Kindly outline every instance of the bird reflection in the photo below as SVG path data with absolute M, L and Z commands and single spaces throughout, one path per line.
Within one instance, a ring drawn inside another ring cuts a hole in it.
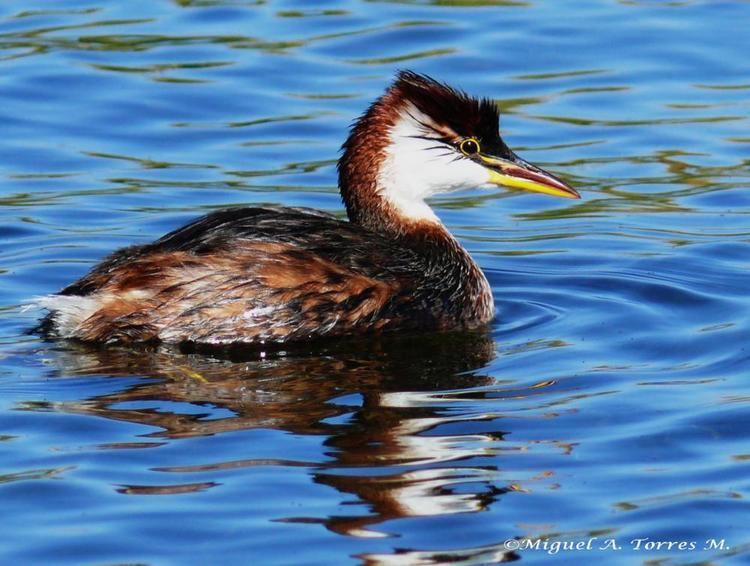
M 467 459 L 482 455 L 475 434 L 472 442 L 464 442 L 466 435 L 429 435 L 430 429 L 468 420 L 466 416 L 447 411 L 438 401 L 442 391 L 489 385 L 494 380 L 480 371 L 494 357 L 495 345 L 489 334 L 481 332 L 424 336 L 401 336 L 323 346 L 307 346 L 305 351 L 255 352 L 185 353 L 160 347 L 138 350 L 73 345 L 58 350 L 54 365 L 59 375 L 99 375 L 144 378 L 119 391 L 80 401 L 56 403 L 54 409 L 157 427 L 148 437 L 169 439 L 211 435 L 252 428 L 270 428 L 298 434 L 324 435 L 331 462 L 310 465 L 314 481 L 356 496 L 370 508 L 357 507 L 361 515 L 319 518 L 287 517 L 286 521 L 321 522 L 334 532 L 357 536 L 384 536 L 371 526 L 400 517 L 480 511 L 510 488 L 497 488 L 494 468 L 472 465 Z M 216 469 L 241 465 L 242 461 L 210 465 Z M 181 467 L 179 471 L 206 471 L 205 466 Z M 501 431 L 487 438 L 492 441 L 502 438 Z M 463 484 L 463 489 L 453 490 L 454 484 Z M 188 403 L 192 410 L 181 412 Z

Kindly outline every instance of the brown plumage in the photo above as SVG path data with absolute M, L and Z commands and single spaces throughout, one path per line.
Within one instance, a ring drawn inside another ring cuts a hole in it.
M 339 167 L 340 186 L 350 223 L 311 209 L 273 208 L 230 209 L 207 215 L 149 244 L 122 249 L 95 267 L 91 272 L 56 295 L 42 299 L 41 304 L 50 310 L 45 326 L 54 335 L 91 342 L 124 343 L 159 341 L 177 343 L 236 344 L 286 343 L 328 336 L 354 335 L 398 329 L 429 330 L 472 328 L 486 324 L 493 315 L 493 302 L 488 283 L 475 262 L 424 204 L 423 198 L 434 193 L 483 183 L 486 168 L 480 152 L 467 152 L 462 142 L 468 139 L 506 161 L 516 159 L 497 133 L 497 111 L 491 102 L 476 100 L 424 76 L 405 71 L 357 122 L 344 145 Z

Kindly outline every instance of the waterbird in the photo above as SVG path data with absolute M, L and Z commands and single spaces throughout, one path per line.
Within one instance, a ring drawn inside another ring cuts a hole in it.
M 401 70 L 386 91 L 353 123 L 338 163 L 339 188 L 349 221 L 310 208 L 264 207 L 232 208 L 210 213 L 150 243 L 123 248 L 103 260 L 86 275 L 57 293 L 37 300 L 49 312 L 42 326 L 52 335 L 86 342 L 131 344 L 155 342 L 181 344 L 234 345 L 299 343 L 326 337 L 343 337 L 395 331 L 436 331 L 476 329 L 494 319 L 493 294 L 484 273 L 425 201 L 433 195 L 486 186 L 505 187 L 573 199 L 581 198 L 577 191 L 558 177 L 518 157 L 500 137 L 498 105 L 486 98 L 476 98 L 422 74 Z

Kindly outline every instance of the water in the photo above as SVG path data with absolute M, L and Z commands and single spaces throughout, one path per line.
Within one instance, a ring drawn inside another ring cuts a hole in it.
M 35 564 L 395 564 L 480 563 L 516 559 L 531 564 L 562 560 L 584 564 L 748 562 L 749 420 L 750 144 L 747 2 L 592 1 L 575 3 L 494 1 L 388 1 L 94 0 L 8 0 L 0 8 L 0 430 L 0 563 Z M 399 67 L 425 72 L 469 91 L 498 99 L 505 138 L 521 155 L 567 177 L 585 197 L 579 202 L 499 191 L 457 195 L 435 201 L 436 210 L 482 265 L 494 289 L 499 315 L 488 333 L 344 343 L 258 359 L 223 360 L 168 351 L 100 350 L 42 340 L 26 333 L 41 313 L 21 308 L 36 296 L 57 291 L 114 248 L 152 239 L 210 209 L 249 203 L 304 205 L 340 212 L 334 160 L 349 123 L 378 95 Z M 512 548 L 523 537 L 552 544 L 591 542 L 592 550 Z M 645 544 L 671 541 L 695 545 L 684 550 Z

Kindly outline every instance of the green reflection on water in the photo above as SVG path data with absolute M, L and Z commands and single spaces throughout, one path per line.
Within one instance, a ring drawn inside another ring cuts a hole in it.
M 178 6 L 185 7 L 202 7 L 225 6 L 261 6 L 267 4 L 269 0 L 173 0 Z
M 81 9 L 60 9 L 38 10 L 31 10 L 20 12 L 10 18 L 19 19 L 46 16 L 86 15 L 91 14 L 101 11 L 101 8 L 83 8 Z
M 383 25 L 283 40 L 273 40 L 241 35 L 172 35 L 132 33 L 85 35 L 74 37 L 48 36 L 52 33 L 104 27 L 127 26 L 157 23 L 153 18 L 119 19 L 95 21 L 68 25 L 41 27 L 36 29 L 0 34 L 0 50 L 13 51 L 0 56 L 0 60 L 8 60 L 46 53 L 51 50 L 78 51 L 96 51 L 141 52 L 164 46 L 204 45 L 208 44 L 223 45 L 233 49 L 254 49 L 273 54 L 280 54 L 316 43 L 357 36 L 382 33 L 391 30 L 419 26 L 450 26 L 450 22 L 426 20 L 409 20 L 393 22 Z M 91 64 L 94 68 L 118 72 L 149 73 L 180 69 L 199 69 L 234 64 L 227 61 L 199 63 L 161 64 L 140 67 L 117 64 Z M 337 9 L 308 12 L 300 12 L 300 17 L 307 15 L 341 15 Z M 205 82 L 194 79 L 157 77 L 153 80 L 165 82 Z M 406 60 L 430 55 L 430 53 L 408 55 L 403 58 L 385 58 L 382 62 Z M 281 12 L 279 17 L 289 17 L 287 13 Z M 75 14 L 89 14 L 85 11 Z
M 0 475 L 0 484 L 21 481 L 45 479 L 52 479 L 68 471 L 76 469 L 78 466 L 68 466 L 64 467 L 41 469 Z
M 8 178 L 15 179 L 25 180 L 46 179 L 53 179 L 70 177 L 74 177 L 80 175 L 77 173 L 27 173 L 23 174 L 11 174 L 7 175 Z
M 132 18 L 130 19 L 124 19 L 104 20 L 84 23 L 42 27 L 37 29 L 17 32 L 6 33 L 0 34 L 0 38 L 32 38 L 41 36 L 56 32 L 84 29 L 113 26 L 129 25 L 153 23 L 156 21 L 152 18 Z
M 587 118 L 580 118 L 564 116 L 536 115 L 526 114 L 529 118 L 551 122 L 555 122 L 581 126 L 605 126 L 610 127 L 633 126 L 648 126 L 667 125 L 688 124 L 713 123 L 746 120 L 745 116 L 734 115 L 724 116 L 708 116 L 688 118 L 659 118 L 624 120 L 607 120 Z
M 546 98 L 540 97 L 521 97 L 517 98 L 511 98 L 494 100 L 502 113 L 513 113 L 515 109 L 523 106 L 539 104 L 545 102 Z
M 121 160 L 136 163 L 141 167 L 145 169 L 168 169 L 173 168 L 196 169 L 217 169 L 218 166 L 209 164 L 183 163 L 160 161 L 123 155 L 109 153 L 84 151 L 83 154 L 93 157 L 117 160 Z
M 215 61 L 217 62 L 173 63 L 156 64 L 144 66 L 131 66 L 108 64 L 90 64 L 93 68 L 101 70 L 128 73 L 144 73 L 163 72 L 172 70 L 187 69 L 200 69 L 222 67 L 236 64 L 231 61 Z
M 236 121 L 225 123 L 217 123 L 177 122 L 171 124 L 172 127 L 179 128 L 222 128 L 226 127 L 233 128 L 243 128 L 281 122 L 290 122 L 311 120 L 322 117 L 335 115 L 337 113 L 330 111 L 321 111 L 306 114 L 296 115 L 287 115 L 266 117 L 252 120 Z
M 306 100 L 331 100 L 354 99 L 358 98 L 359 94 L 337 93 L 293 93 L 288 93 L 289 98 L 296 98 Z
M 581 76 L 603 74 L 609 72 L 605 69 L 592 69 L 590 70 L 577 70 L 558 72 L 553 72 L 519 75 L 512 78 L 520 80 L 541 80 L 561 78 Z
M 326 160 L 318 160 L 285 164 L 282 168 L 263 170 L 227 171 L 226 174 L 239 177 L 247 177 L 268 176 L 292 173 L 308 173 L 316 171 L 324 167 L 336 165 L 337 159 L 330 159 Z
M 356 64 L 371 65 L 375 65 L 393 63 L 439 56 L 452 54 L 457 52 L 457 50 L 452 48 L 440 48 L 438 49 L 434 49 L 410 53 L 393 56 L 385 57 L 361 59 L 351 59 L 347 61 Z
M 318 16 L 342 16 L 351 14 L 348 10 L 334 9 L 322 10 L 309 10 L 305 11 L 301 10 L 284 10 L 276 12 L 277 17 L 288 18 L 316 17 Z
M 253 120 L 230 122 L 226 126 L 233 128 L 241 128 L 266 124 L 280 122 L 300 121 L 309 120 L 325 116 L 335 115 L 335 112 L 329 111 L 324 112 L 317 112 L 301 115 L 293 115 L 269 117 Z
M 727 85 L 723 85 L 717 84 L 718 85 L 699 84 L 695 84 L 694 87 L 702 89 L 713 90 L 750 90 L 750 84 Z

